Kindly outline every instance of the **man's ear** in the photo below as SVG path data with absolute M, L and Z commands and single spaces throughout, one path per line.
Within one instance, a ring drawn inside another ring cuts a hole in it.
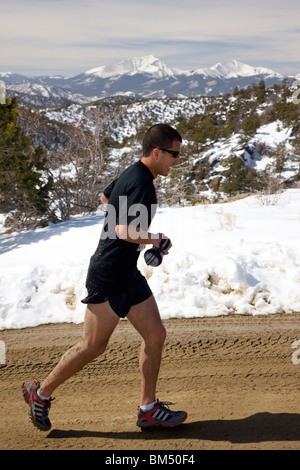
M 152 152 L 153 155 L 155 160 L 158 160 L 159 156 L 159 149 L 156 147 L 155 147 Z

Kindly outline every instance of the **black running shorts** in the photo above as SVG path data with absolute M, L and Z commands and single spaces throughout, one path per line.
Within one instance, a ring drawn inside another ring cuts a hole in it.
M 80 302 L 87 304 L 99 304 L 104 302 L 109 301 L 111 307 L 118 316 L 122 318 L 125 318 L 129 311 L 131 307 L 140 303 L 144 301 L 152 295 L 152 292 L 145 278 L 138 272 L 131 287 L 124 291 L 117 293 L 113 293 L 105 294 L 100 291 L 88 290 L 88 296 Z

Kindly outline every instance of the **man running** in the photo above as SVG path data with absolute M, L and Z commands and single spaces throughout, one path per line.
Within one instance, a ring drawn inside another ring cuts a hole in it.
M 81 341 L 65 353 L 58 364 L 42 382 L 23 383 L 23 397 L 30 407 L 30 413 L 33 424 L 42 430 L 47 431 L 52 427 L 48 415 L 51 402 L 51 396 L 56 388 L 105 351 L 110 338 L 120 319 L 126 317 L 143 338 L 140 356 L 141 386 L 141 395 L 136 424 L 141 428 L 155 426 L 171 427 L 183 423 L 188 415 L 185 411 L 171 411 L 166 403 L 156 401 L 156 388 L 161 359 L 162 350 L 166 334 L 155 299 L 146 280 L 137 268 L 137 262 L 142 246 L 151 244 L 158 249 L 164 234 L 153 234 L 148 231 L 157 202 L 153 181 L 158 175 L 167 176 L 171 168 L 179 163 L 182 139 L 176 130 L 165 124 L 157 124 L 148 129 L 143 140 L 143 157 L 124 171 L 121 175 L 106 188 L 101 198 L 102 203 L 107 204 L 107 212 L 98 247 L 91 258 L 86 283 L 88 296 L 81 302 L 87 304 L 84 323 L 84 331 Z M 163 253 L 168 254 L 171 244 Z

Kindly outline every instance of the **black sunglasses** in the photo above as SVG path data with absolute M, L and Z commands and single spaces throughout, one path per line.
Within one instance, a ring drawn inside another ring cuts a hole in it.
M 175 158 L 178 158 L 179 157 L 181 152 L 179 151 L 174 151 L 158 147 L 151 147 L 153 148 L 157 148 L 161 150 L 162 151 L 166 152 L 170 154 Z

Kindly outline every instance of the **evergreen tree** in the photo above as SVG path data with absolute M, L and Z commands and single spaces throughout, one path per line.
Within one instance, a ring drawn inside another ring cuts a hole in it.
M 245 117 L 243 121 L 241 126 L 246 135 L 253 135 L 256 131 L 259 126 L 260 126 L 261 122 L 260 117 L 254 113 L 251 113 L 251 114 Z
M 39 225 L 45 225 L 49 217 L 49 201 L 48 196 L 53 183 L 51 178 L 45 178 L 44 171 L 46 167 L 46 155 L 44 149 L 40 147 L 33 148 L 31 139 L 24 134 L 18 124 L 18 119 L 17 102 L 16 98 L 6 99 L 6 104 L 0 105 L 0 212 L 10 214 L 7 219 L 7 223 L 13 226 L 14 229 L 27 228 L 33 228 Z
M 230 195 L 233 195 L 245 192 L 256 190 L 260 188 L 260 183 L 256 170 L 246 165 L 242 159 L 236 158 L 231 165 L 229 170 L 226 175 L 227 179 L 226 183 L 223 184 L 223 190 Z
M 261 104 L 265 101 L 267 93 L 266 86 L 265 87 L 265 83 L 262 79 L 262 81 L 260 81 L 258 85 L 255 90 L 254 89 L 257 99 L 258 103 Z

